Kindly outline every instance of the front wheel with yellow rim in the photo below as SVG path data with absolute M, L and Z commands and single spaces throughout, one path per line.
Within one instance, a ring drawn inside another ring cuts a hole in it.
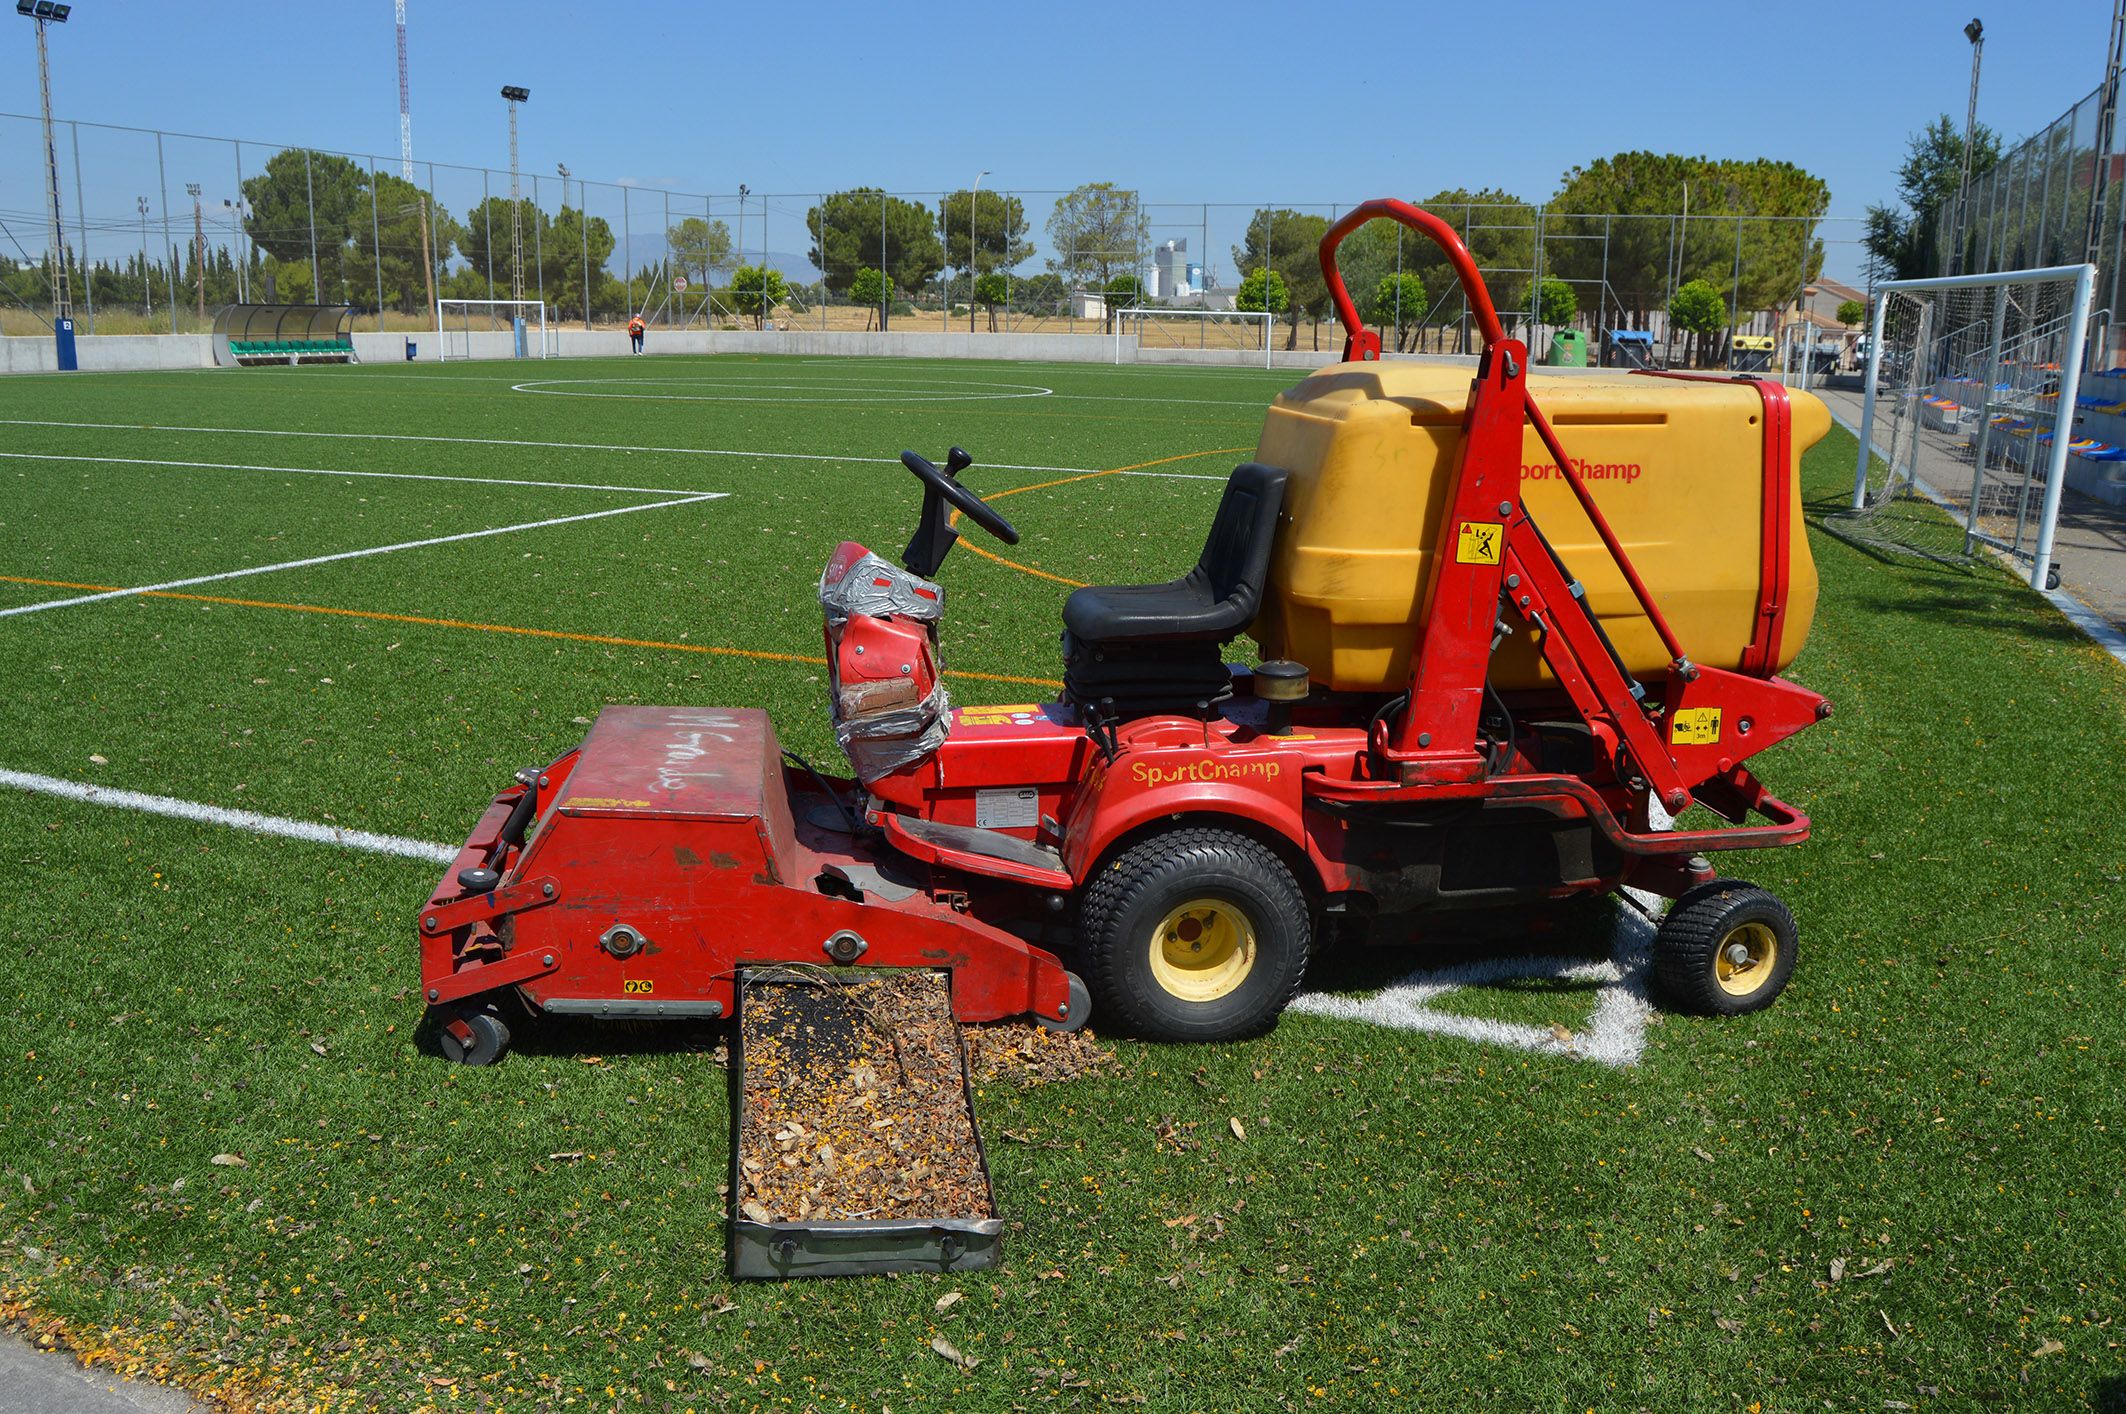
M 1786 986 L 1797 960 L 1797 929 L 1787 907 L 1770 892 L 1738 880 L 1716 880 L 1679 898 L 1661 923 L 1654 945 L 1654 974 L 1671 1007 L 1701 1015 L 1737 1015 L 1768 1007 Z
M 1079 921 L 1098 1013 L 1137 1035 L 1168 1041 L 1225 1041 L 1267 1031 L 1297 992 L 1311 945 L 1311 919 L 1306 897 L 1283 862 L 1263 844 L 1235 831 L 1189 826 L 1144 838 L 1103 862 L 1087 885 Z

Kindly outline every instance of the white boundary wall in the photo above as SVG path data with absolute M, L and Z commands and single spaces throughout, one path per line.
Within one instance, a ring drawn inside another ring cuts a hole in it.
M 1117 362 L 1118 342 L 1112 335 L 1033 334 L 901 331 L 664 331 L 652 328 L 645 341 L 648 354 L 784 354 L 814 357 L 882 357 L 1104 363 Z M 83 336 L 76 341 L 80 366 L 85 371 L 213 368 L 211 337 L 206 335 Z M 1262 368 L 1263 353 L 1252 350 L 1139 349 L 1136 335 L 1126 333 L 1119 341 L 1120 362 Z M 419 363 L 437 362 L 437 335 L 432 329 L 409 333 L 356 333 L 352 336 L 359 360 L 366 364 L 403 363 L 408 341 L 417 345 Z M 626 357 L 630 349 L 624 331 L 549 329 L 555 358 Z M 0 337 L 0 373 L 55 373 L 54 345 L 47 336 Z M 1305 370 L 1339 362 L 1340 339 L 1336 349 L 1273 351 L 1272 367 Z M 477 359 L 511 363 L 512 334 L 500 330 L 471 332 L 472 350 Z

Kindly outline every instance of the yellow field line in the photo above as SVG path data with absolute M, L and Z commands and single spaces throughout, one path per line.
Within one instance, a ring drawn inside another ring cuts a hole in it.
M 695 653 L 824 667 L 825 658 L 714 645 L 641 639 L 347 608 L 153 590 L 140 596 L 249 608 L 297 612 L 358 619 L 604 645 Z M 972 680 L 1041 687 L 1061 687 L 1060 680 L 947 669 L 946 676 Z M 0 582 L 106 593 L 124 587 L 5 575 L 0 575 Z
M 1014 495 L 1095 479 L 1128 473 L 1186 460 L 1245 452 L 1248 448 L 1226 448 L 1174 455 L 1128 466 L 1085 473 L 993 492 L 984 498 L 991 501 Z M 963 539 L 961 543 L 970 552 L 981 558 L 1028 575 L 1073 588 L 1086 587 L 1086 583 L 1055 574 L 1002 556 Z M 961 513 L 954 509 L 948 522 L 957 527 Z

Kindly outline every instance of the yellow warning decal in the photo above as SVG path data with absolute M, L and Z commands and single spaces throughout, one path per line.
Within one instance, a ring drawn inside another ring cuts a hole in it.
M 654 993 L 654 979 L 637 979 L 623 979 L 623 994 L 628 995 L 649 995 Z
M 1466 521 L 1459 526 L 1456 556 L 1457 563 L 1495 565 L 1500 563 L 1504 528 L 1501 523 Z
M 1708 745 L 1717 743 L 1721 736 L 1722 709 L 1714 707 L 1680 709 L 1673 713 L 1670 739 L 1672 744 L 1685 745 Z

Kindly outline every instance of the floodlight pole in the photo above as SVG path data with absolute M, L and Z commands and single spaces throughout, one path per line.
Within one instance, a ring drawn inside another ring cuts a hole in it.
M 61 371 L 75 369 L 69 280 L 64 243 L 60 188 L 51 98 L 50 71 L 46 30 L 49 23 L 65 23 L 71 10 L 69 5 L 18 0 L 17 12 L 36 23 L 43 139 L 50 224 L 48 238 L 52 265 L 53 319 L 56 364 Z
M 51 97 L 50 72 L 46 31 L 50 17 L 23 10 L 18 6 L 18 13 L 30 14 L 36 24 L 42 120 L 47 172 L 47 190 L 50 219 L 49 247 L 51 253 L 54 315 L 56 320 L 70 315 L 70 292 L 63 245 L 63 223 Z
M 1949 253 L 1947 274 L 1960 274 L 1963 261 L 1964 234 L 1968 218 L 1968 197 L 1983 44 L 1983 27 L 1980 19 L 1975 17 L 1964 28 L 1964 34 L 1971 44 L 1972 56 L 1967 115 L 1961 154 L 1961 167 L 1955 219 L 1952 229 L 1952 247 Z
M 976 333 L 975 306 L 977 301 L 976 288 L 979 278 L 975 240 L 976 232 L 977 201 L 980 181 L 990 173 L 985 169 L 977 175 L 970 193 L 970 213 L 968 235 L 970 250 L 969 272 L 970 276 L 970 290 L 969 329 L 971 334 Z
M 500 91 L 508 107 L 511 189 L 511 298 L 521 301 L 523 292 L 521 253 L 521 212 L 518 127 L 518 106 L 529 97 L 528 89 L 520 86 L 504 85 Z

